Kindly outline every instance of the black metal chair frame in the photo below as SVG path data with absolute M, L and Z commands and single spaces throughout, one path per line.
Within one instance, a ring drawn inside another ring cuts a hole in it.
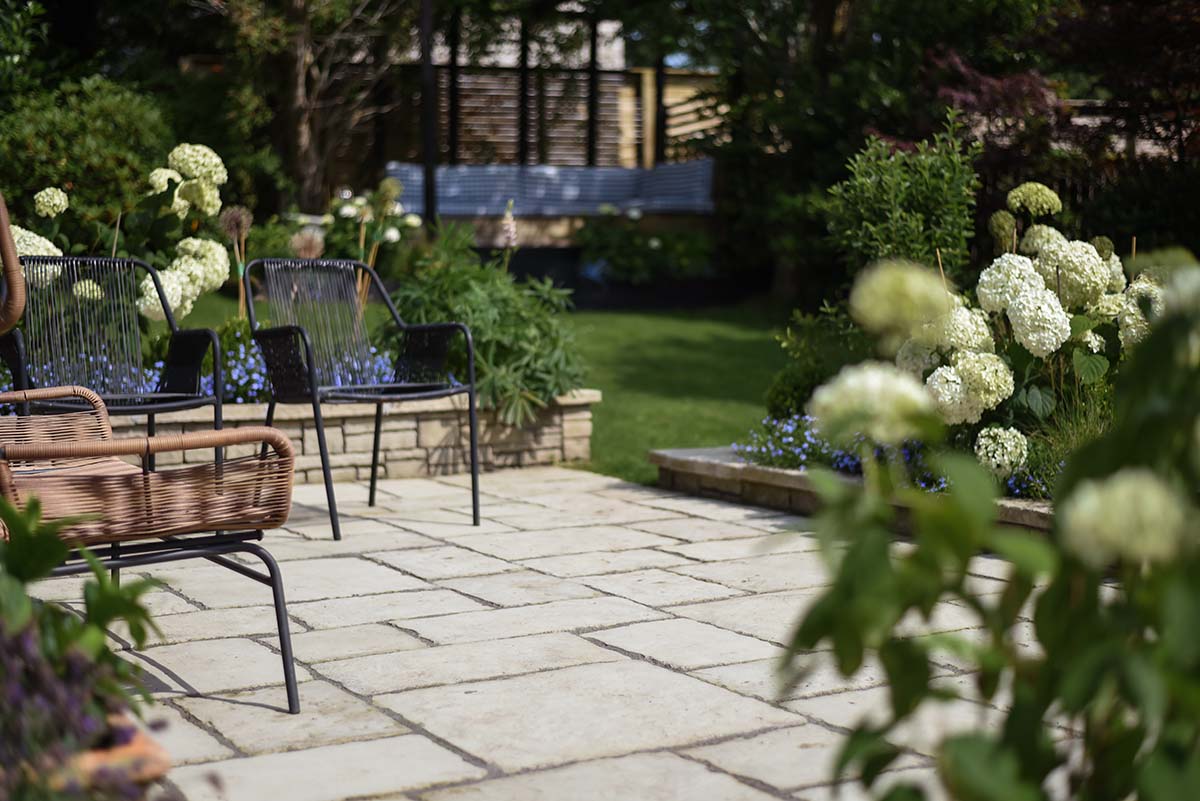
M 34 256 L 20 258 L 22 265 L 85 263 L 144 270 L 151 277 L 164 312 L 169 331 L 168 349 L 159 383 L 154 392 L 139 394 L 101 394 L 111 416 L 145 414 L 147 418 L 147 436 L 156 434 L 156 414 L 198 408 L 211 404 L 214 408 L 214 431 L 223 428 L 222 394 L 223 381 L 219 338 L 213 329 L 180 329 L 168 303 L 157 271 L 144 261 L 132 258 Z M 19 327 L 0 337 L 0 357 L 8 367 L 13 377 L 13 390 L 32 389 L 24 337 Z M 213 358 L 213 395 L 200 395 L 200 385 L 204 356 L 211 350 Z M 38 403 L 38 410 L 52 413 L 76 410 L 81 407 L 74 401 Z M 149 468 L 154 470 L 154 454 L 147 456 Z M 223 458 L 222 450 L 218 449 L 216 455 L 218 462 Z M 22 409 L 21 414 L 29 414 L 29 409 Z
M 464 393 L 468 395 L 469 440 L 473 525 L 480 525 L 479 472 L 474 346 L 469 327 L 459 322 L 406 324 L 400 316 L 377 273 L 368 265 L 352 260 L 256 259 L 248 264 L 243 274 L 251 331 L 263 355 L 272 389 L 264 425 L 271 426 L 277 403 L 311 403 L 333 535 L 334 540 L 342 539 L 321 408 L 323 402 L 346 403 L 372 403 L 376 404 L 368 505 L 375 506 L 383 410 L 383 404 L 414 400 L 442 398 Z M 323 386 L 319 384 L 310 335 L 302 326 L 288 325 L 260 328 L 254 309 L 252 274 L 272 263 L 305 264 L 356 270 L 365 273 L 376 292 L 384 301 L 394 324 L 400 331 L 419 334 L 445 334 L 447 339 L 459 333 L 464 339 L 467 355 L 467 384 L 443 384 L 433 389 L 430 384 L 393 383 L 340 386 Z M 298 373 L 294 368 L 297 364 L 303 367 Z
M 289 712 L 298 715 L 300 706 L 283 582 L 278 564 L 268 551 L 256 543 L 265 535 L 262 530 L 244 532 L 167 538 L 157 542 L 127 544 L 115 542 L 108 545 L 108 555 L 94 554 L 101 565 L 109 569 L 116 580 L 121 569 L 168 563 L 196 558 L 203 558 L 267 586 L 272 589 Z M 50 574 L 56 577 L 91 573 L 91 567 L 76 550 L 67 560 Z M 265 565 L 266 573 L 259 572 L 228 557 L 235 553 L 246 553 L 258 557 Z

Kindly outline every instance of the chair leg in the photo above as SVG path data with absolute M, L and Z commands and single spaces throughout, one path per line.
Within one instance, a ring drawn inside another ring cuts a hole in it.
M 268 404 L 267 411 L 264 423 L 264 427 L 271 427 L 276 409 L 276 401 L 272 399 Z M 260 450 L 260 458 L 266 459 L 269 446 L 264 442 Z
M 376 406 L 374 425 L 374 431 L 368 505 L 373 508 L 376 502 L 377 474 L 381 441 L 381 431 L 383 404 L 379 402 Z
M 147 415 L 147 437 L 154 437 L 156 433 L 156 416 L 152 413 Z M 144 456 L 146 469 L 150 472 L 155 472 L 155 454 L 151 453 Z
M 242 549 L 259 557 L 267 569 L 271 582 L 285 681 L 289 713 L 298 714 L 300 710 L 299 694 L 297 685 L 290 633 L 290 627 L 287 615 L 286 603 L 280 569 L 276 561 L 267 550 L 255 543 L 243 543 Z
M 214 402 L 214 430 L 223 430 L 223 410 L 221 397 L 217 396 Z M 215 450 L 215 462 L 218 467 L 223 466 L 224 454 L 224 447 L 219 446 Z
M 323 423 L 320 400 L 314 397 L 313 402 L 314 423 L 316 430 L 329 512 L 334 540 L 341 540 L 341 534 L 335 496 Z
M 468 394 L 469 400 L 469 427 L 472 497 L 473 526 L 480 526 L 479 474 L 478 451 L 478 426 L 475 391 L 473 384 Z
M 120 550 L 119 543 L 112 542 L 109 549 L 110 554 L 110 558 L 114 560 L 119 559 L 120 555 Z M 120 582 L 120 568 L 115 567 L 110 569 L 110 576 L 113 583 L 119 586 Z

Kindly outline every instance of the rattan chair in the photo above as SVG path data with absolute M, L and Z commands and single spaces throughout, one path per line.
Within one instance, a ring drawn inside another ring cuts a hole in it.
M 212 405 L 214 429 L 222 428 L 221 365 L 218 336 L 210 329 L 179 329 L 156 270 L 138 259 L 67 256 L 22 256 L 25 279 L 25 304 L 22 329 L 13 329 L 0 338 L 0 355 L 12 375 L 14 390 L 71 385 L 87 386 L 101 396 L 112 415 L 146 415 L 148 436 L 155 435 L 156 414 Z M 150 277 L 168 327 L 169 343 L 161 373 L 152 376 L 143 367 L 143 347 L 138 305 L 144 275 Z M 212 352 L 213 390 L 201 389 L 203 361 Z M 79 406 L 74 398 L 42 406 L 41 411 L 60 411 Z
M 244 274 L 247 298 L 253 298 L 252 277 L 259 273 L 272 325 L 261 328 L 252 303 L 248 304 L 251 328 L 264 357 L 272 392 L 265 423 L 271 425 L 277 403 L 311 403 L 334 540 L 341 536 L 321 408 L 325 402 L 375 403 L 376 407 L 368 505 L 375 505 L 383 404 L 466 394 L 468 399 L 469 438 L 473 523 L 480 525 L 478 446 L 474 350 L 469 328 L 462 323 L 406 324 L 400 317 L 376 272 L 365 264 L 347 260 L 305 259 L 263 259 L 250 262 Z M 384 364 L 371 347 L 365 321 L 364 288 L 373 288 L 384 302 L 401 341 L 394 364 Z M 449 357 L 457 342 L 465 351 L 466 374 L 464 382 L 449 371 Z
M 279 430 L 257 427 L 176 435 L 114 439 L 105 403 L 96 392 L 75 385 L 0 393 L 0 405 L 22 410 L 35 406 L 61 410 L 54 414 L 0 416 L 0 496 L 20 507 L 36 495 L 45 519 L 76 519 L 60 535 L 74 545 L 88 547 L 114 575 L 121 570 L 201 557 L 272 588 L 289 711 L 299 713 L 299 701 L 283 584 L 278 564 L 259 543 L 265 530 L 283 525 L 290 513 L 295 454 L 289 440 Z M 24 281 L 11 234 L 4 200 L 0 195 L 0 260 L 3 264 L 3 297 L 0 301 L 0 331 L 16 323 L 24 304 Z M 228 448 L 241 445 L 246 454 L 210 463 L 189 463 L 155 472 L 150 469 L 155 453 Z M 91 569 L 77 551 L 52 573 L 59 576 L 82 574 Z M 266 566 L 263 573 L 229 557 L 239 552 L 257 557 Z M 140 467 L 125 460 L 140 457 Z M 8 535 L 0 523 L 0 538 Z

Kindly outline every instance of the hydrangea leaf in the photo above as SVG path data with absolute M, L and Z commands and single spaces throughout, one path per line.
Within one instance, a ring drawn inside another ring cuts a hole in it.
M 1101 380 L 1107 372 L 1109 367 L 1108 359 L 1104 355 L 1087 353 L 1080 349 L 1075 349 L 1072 355 L 1072 363 L 1074 371 L 1083 384 L 1092 384 Z

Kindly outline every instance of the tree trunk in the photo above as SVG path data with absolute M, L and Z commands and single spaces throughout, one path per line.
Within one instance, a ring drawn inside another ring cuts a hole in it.
M 287 89 L 285 97 L 287 126 L 292 172 L 298 182 L 297 203 L 303 213 L 322 213 L 327 203 L 324 166 L 321 160 L 312 100 L 308 84 L 308 71 L 312 58 L 312 44 L 306 0 L 291 0 L 289 5 L 292 39 L 288 54 Z

